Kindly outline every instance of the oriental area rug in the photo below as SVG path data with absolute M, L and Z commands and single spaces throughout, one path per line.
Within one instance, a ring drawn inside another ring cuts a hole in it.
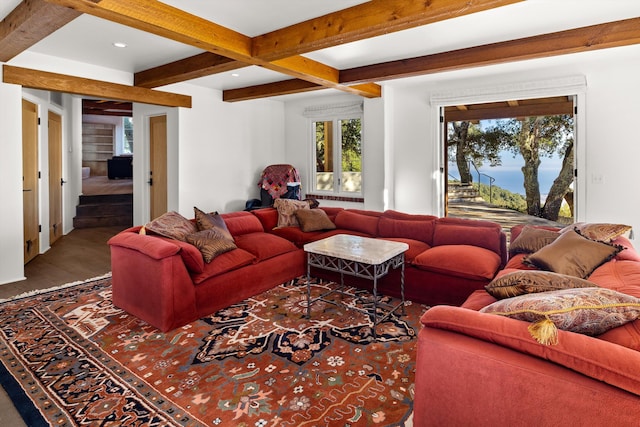
M 317 300 L 312 306 L 311 319 L 306 318 L 306 276 L 296 279 L 175 330 L 164 333 L 112 305 L 110 279 L 106 277 L 0 302 L 0 381 L 28 425 L 74 426 L 80 425 L 139 426 L 411 426 L 417 333 L 421 316 L 428 307 L 406 302 L 406 315 L 392 315 L 376 327 L 377 340 L 373 340 L 370 316 L 366 313 L 345 308 L 343 304 L 356 304 L 368 311 L 373 309 L 372 296 L 366 291 L 348 288 L 340 306 Z M 320 295 L 336 284 L 313 279 L 312 295 Z

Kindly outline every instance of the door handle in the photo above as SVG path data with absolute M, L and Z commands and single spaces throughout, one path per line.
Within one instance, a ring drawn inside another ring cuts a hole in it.
M 63 180 L 63 178 L 60 179 L 60 184 L 61 186 L 65 184 L 67 182 Z
M 147 182 L 151 187 L 153 185 L 153 181 L 151 177 Z

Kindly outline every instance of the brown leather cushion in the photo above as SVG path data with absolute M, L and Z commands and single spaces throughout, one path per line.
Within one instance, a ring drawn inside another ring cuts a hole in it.
M 629 232 L 632 228 L 631 226 L 623 224 L 601 223 L 592 223 L 579 222 L 570 225 L 560 230 L 561 234 L 569 231 L 576 230 L 582 235 L 590 239 L 606 242 L 610 242 L 617 237 Z
M 197 232 L 198 230 L 196 224 L 174 211 L 170 211 L 163 214 L 159 217 L 146 224 L 144 227 L 145 232 L 151 231 L 151 232 L 170 238 L 182 241 L 186 241 L 186 236 Z
M 292 199 L 276 199 L 274 202 L 274 206 L 278 212 L 278 222 L 277 227 L 281 227 L 300 226 L 295 213 L 298 209 L 310 209 L 309 201 L 303 201 Z
M 300 229 L 304 232 L 318 231 L 323 230 L 331 230 L 336 228 L 335 224 L 332 222 L 324 211 L 320 209 L 300 209 L 295 211 L 295 215 L 300 225 Z
M 595 283 L 577 277 L 545 271 L 517 271 L 508 273 L 496 278 L 484 288 L 493 296 L 498 299 L 509 298 L 526 294 L 551 291 L 574 288 L 593 287 L 598 287 Z
M 601 242 L 589 240 L 575 231 L 568 231 L 560 236 L 552 243 L 525 258 L 524 262 L 543 270 L 552 271 L 557 273 L 570 275 L 582 278 L 586 278 L 598 267 L 615 256 L 619 252 L 621 251 L 622 247 Z
M 203 258 L 206 263 L 210 263 L 214 258 L 223 253 L 227 252 L 236 248 L 234 241 L 225 237 L 225 235 L 216 228 L 210 228 L 187 236 L 187 242 L 190 243 L 198 248 L 202 254 Z
M 543 229 L 527 225 L 523 227 L 523 228 L 519 235 L 510 243 L 509 252 L 511 256 L 520 253 L 533 253 L 537 251 L 556 240 L 561 235 L 557 232 Z
M 195 218 L 197 226 L 200 231 L 213 228 L 217 229 L 220 233 L 228 239 L 233 241 L 233 237 L 229 231 L 224 221 L 220 215 L 216 212 L 206 213 L 194 206 Z

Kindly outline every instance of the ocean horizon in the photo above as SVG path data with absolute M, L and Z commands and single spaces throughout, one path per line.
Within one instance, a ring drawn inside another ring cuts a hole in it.
M 487 167 L 479 168 L 480 174 L 480 183 L 488 185 L 490 180 L 486 175 L 493 177 L 495 179 L 493 185 L 517 194 L 525 195 L 523 174 L 520 168 L 504 167 L 499 166 L 497 167 Z M 544 168 L 540 168 L 538 172 L 538 177 L 540 188 L 540 193 L 543 198 L 548 194 L 551 187 L 559 172 L 559 169 Z M 455 164 L 449 163 L 449 169 L 450 179 L 454 177 L 459 180 L 459 173 Z M 478 174 L 474 169 L 472 175 L 474 184 L 478 182 Z
M 480 183 L 488 185 L 490 180 L 487 175 L 495 179 L 492 185 L 500 187 L 513 193 L 525 195 L 524 184 L 524 177 L 521 169 L 525 162 L 520 155 L 514 155 L 504 151 L 501 156 L 502 165 L 493 167 L 485 165 L 478 168 L 480 174 Z M 562 164 L 562 160 L 555 156 L 550 158 L 542 158 L 540 166 L 538 170 L 538 177 L 541 197 L 544 199 L 548 193 L 554 181 L 558 177 Z M 448 162 L 449 179 L 459 179 L 460 175 L 457 166 L 455 162 Z M 475 169 L 472 169 L 472 175 L 474 184 L 478 182 L 478 174 Z

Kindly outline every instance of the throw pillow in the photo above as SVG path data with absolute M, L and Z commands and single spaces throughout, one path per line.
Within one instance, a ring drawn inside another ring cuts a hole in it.
M 607 242 L 610 242 L 617 237 L 629 232 L 632 228 L 631 226 L 622 224 L 600 223 L 586 223 L 582 222 L 570 225 L 560 230 L 560 233 L 565 233 L 572 230 L 576 230 L 582 235 L 592 240 Z
M 529 326 L 529 331 L 536 340 L 542 344 L 557 344 L 557 328 L 568 331 L 595 336 L 634 320 L 640 317 L 640 299 L 635 297 L 604 288 L 579 288 L 524 295 L 495 302 L 480 310 L 480 312 L 495 314 L 530 322 L 536 322 Z
M 237 249 L 235 243 L 224 236 L 224 234 L 214 227 L 191 234 L 186 237 L 187 242 L 197 247 L 200 251 L 205 262 L 210 263 L 216 256 L 234 249 Z
M 552 243 L 542 248 L 529 256 L 525 257 L 524 262 L 540 269 L 582 278 L 586 278 L 598 267 L 615 256 L 615 255 L 623 249 L 619 246 L 597 241 L 590 240 L 582 236 L 575 231 L 568 231 L 560 236 Z
M 520 253 L 533 253 L 556 240 L 561 235 L 557 232 L 547 230 L 527 225 L 525 225 L 519 235 L 510 243 L 509 252 L 511 256 Z
M 282 227 L 299 226 L 298 220 L 295 215 L 295 211 L 299 209 L 310 209 L 309 202 L 291 199 L 283 199 L 279 198 L 274 201 L 274 206 L 278 212 L 278 222 L 277 226 L 278 228 Z
M 145 233 L 149 231 L 170 238 L 182 241 L 187 241 L 185 237 L 198 231 L 196 224 L 178 213 L 174 211 L 170 211 L 151 221 L 144 226 Z
M 593 287 L 598 287 L 596 284 L 587 280 L 572 276 L 545 271 L 517 271 L 508 273 L 496 278 L 484 288 L 495 298 L 500 299 L 509 298 L 521 295 L 535 293 L 551 291 L 574 288 Z
M 194 206 L 195 217 L 196 223 L 199 231 L 214 228 L 220 232 L 228 239 L 233 240 L 233 237 L 229 231 L 226 224 L 224 220 L 218 213 L 219 212 L 206 213 Z
M 330 220 L 326 213 L 321 209 L 299 209 L 295 211 L 295 215 L 300 225 L 300 227 L 303 232 L 307 232 L 323 230 L 331 230 L 336 228 L 335 224 Z

